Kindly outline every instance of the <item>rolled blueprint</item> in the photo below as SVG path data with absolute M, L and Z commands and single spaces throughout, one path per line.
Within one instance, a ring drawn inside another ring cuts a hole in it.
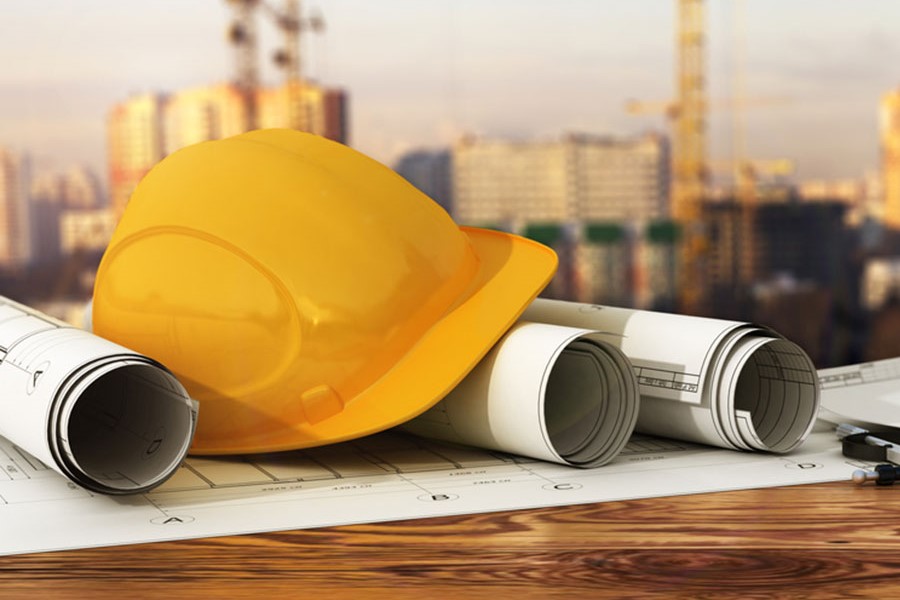
M 406 430 L 421 436 L 497 450 L 580 467 L 595 467 L 611 461 L 625 445 L 634 428 L 639 408 L 638 387 L 630 365 L 624 355 L 594 332 L 583 329 L 519 321 L 469 375 L 440 403 L 403 426 Z
M 631 361 L 640 386 L 641 408 L 636 429 L 642 432 L 729 448 L 786 453 L 799 446 L 811 431 L 818 411 L 820 394 L 815 366 L 802 349 L 769 329 L 746 323 L 550 300 L 538 299 L 524 313 L 523 320 L 591 329 L 602 332 L 603 338 L 620 349 Z
M 74 482 L 92 491 L 110 494 L 139 493 L 162 483 L 179 467 L 190 445 L 196 418 L 196 409 L 184 388 L 173 375 L 157 362 L 85 331 L 75 328 L 0 296 L 0 434 Z

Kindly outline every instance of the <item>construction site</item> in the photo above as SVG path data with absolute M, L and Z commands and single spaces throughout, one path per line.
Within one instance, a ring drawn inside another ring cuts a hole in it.
M 661 66 L 658 77 L 672 82 L 669 100 L 631 99 L 627 89 L 621 91 L 621 113 L 631 115 L 634 134 L 625 136 L 593 131 L 561 131 L 553 138 L 515 140 L 463 133 L 447 148 L 408 151 L 391 166 L 443 206 L 459 223 L 510 231 L 551 245 L 561 258 L 560 271 L 544 295 L 561 299 L 770 322 L 804 345 L 819 364 L 831 364 L 861 352 L 865 342 L 856 331 L 900 289 L 900 278 L 888 267 L 875 268 L 872 282 L 867 279 L 868 262 L 892 255 L 896 241 L 880 228 L 874 241 L 867 228 L 873 221 L 871 186 L 799 185 L 792 179 L 796 166 L 791 156 L 751 156 L 747 149 L 746 112 L 764 112 L 792 102 L 792 98 L 745 94 L 743 11 L 741 0 L 730 3 L 731 95 L 719 98 L 711 93 L 709 0 L 675 0 L 670 51 L 674 73 Z M 252 129 L 282 127 L 308 131 L 352 146 L 349 90 L 310 76 L 303 50 L 328 34 L 327 15 L 298 1 L 228 0 L 217 3 L 227 19 L 221 48 L 230 54 L 230 75 L 226 81 L 174 90 L 142 92 L 116 102 L 106 113 L 108 206 L 79 211 L 48 204 L 43 220 L 68 220 L 66 242 L 46 243 L 41 255 L 4 270 L 3 290 L 20 297 L 68 306 L 90 297 L 94 269 L 136 185 L 153 166 L 175 150 L 201 141 L 225 138 Z M 713 123 L 728 123 L 729 147 L 726 158 L 712 155 Z M 884 207 L 897 192 L 889 182 L 899 151 L 885 153 Z M 264 68 L 263 31 L 278 33 L 269 69 Z

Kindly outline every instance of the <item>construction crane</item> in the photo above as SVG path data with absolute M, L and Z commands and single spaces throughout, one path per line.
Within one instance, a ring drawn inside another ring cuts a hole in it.
M 787 159 L 755 160 L 743 159 L 742 141 L 735 141 L 735 160 L 723 161 L 706 159 L 703 164 L 705 174 L 718 173 L 729 173 L 733 176 L 738 199 L 755 196 L 756 192 L 754 187 L 758 174 L 779 175 L 786 175 L 793 172 L 793 162 Z M 736 115 L 745 108 L 764 107 L 789 103 L 789 98 L 774 96 L 770 97 L 741 97 L 710 100 L 704 104 L 705 111 L 720 110 L 727 110 Z M 672 101 L 641 101 L 630 99 L 625 102 L 625 110 L 630 115 L 663 114 L 674 125 L 679 115 L 679 103 Z M 734 136 L 743 138 L 742 133 Z M 739 126 L 733 127 L 738 132 Z M 673 182 L 676 188 L 678 183 Z
M 742 96 L 731 98 L 708 99 L 704 105 L 706 112 L 719 110 L 736 111 L 749 108 L 767 107 L 788 104 L 791 99 L 781 96 L 749 97 Z M 625 110 L 628 114 L 637 116 L 657 114 L 661 114 L 673 121 L 677 118 L 679 109 L 678 103 L 674 101 L 642 101 L 635 99 L 627 99 L 624 106 Z
M 699 311 L 702 297 L 703 258 L 706 243 L 701 220 L 701 207 L 706 189 L 708 177 L 706 165 L 706 114 L 707 106 L 704 71 L 704 0 L 677 0 L 677 16 L 676 49 L 677 53 L 676 80 L 677 97 L 675 101 L 651 104 L 631 101 L 625 106 L 630 113 L 664 112 L 672 124 L 672 176 L 670 192 L 672 216 L 681 225 L 683 238 L 679 263 L 681 296 L 681 310 L 694 314 Z
M 706 244 L 702 229 L 701 206 L 707 183 L 706 158 L 706 103 L 704 69 L 704 8 L 702 0 L 678 0 L 677 58 L 677 108 L 674 113 L 674 123 L 671 197 L 673 217 L 682 225 L 683 235 L 681 254 L 681 309 L 691 313 L 698 312 L 702 298 L 703 258 Z
M 326 28 L 323 18 L 317 12 L 304 19 L 299 0 L 285 0 L 282 10 L 262 0 L 226 0 L 233 10 L 233 19 L 228 32 L 229 40 L 235 51 L 235 84 L 243 95 L 247 109 L 247 129 L 254 129 L 257 125 L 256 94 L 259 87 L 258 56 L 258 44 L 255 22 L 255 12 L 260 6 L 269 14 L 282 34 L 282 46 L 273 55 L 274 63 L 284 71 L 288 108 L 288 126 L 297 129 L 310 130 L 310 119 L 305 108 L 304 95 L 304 82 L 301 53 L 301 35 L 305 29 L 319 34 Z
M 274 53 L 273 62 L 284 71 L 288 103 L 288 126 L 295 129 L 310 130 L 312 125 L 304 97 L 304 79 L 302 67 L 301 50 L 302 33 L 307 30 L 313 33 L 322 33 L 325 28 L 325 22 L 320 14 L 314 13 L 307 17 L 302 17 L 300 0 L 285 0 L 284 10 L 279 10 L 266 3 L 262 4 L 273 18 L 283 37 L 283 46 Z
M 704 61 L 704 0 L 677 0 L 677 20 L 676 41 L 677 59 L 676 80 L 677 96 L 673 102 L 643 102 L 628 100 L 625 107 L 629 114 L 663 113 L 670 122 L 672 133 L 672 167 L 671 204 L 673 217 L 682 226 L 683 238 L 679 263 L 682 310 L 696 313 L 701 309 L 702 294 L 703 262 L 708 247 L 703 230 L 701 211 L 712 165 L 707 157 L 706 115 L 709 110 L 724 108 L 732 111 L 736 117 L 743 108 L 786 103 L 786 98 L 749 98 L 741 96 L 742 82 L 736 72 L 737 98 L 709 101 L 705 94 Z M 786 174 L 793 171 L 793 164 L 786 160 L 754 161 L 743 159 L 743 134 L 735 117 L 735 159 L 729 162 L 727 169 L 734 177 L 736 200 L 742 205 L 742 230 L 743 252 L 740 282 L 750 285 L 755 271 L 754 215 L 757 198 L 757 178 L 759 173 Z M 735 11 L 735 19 L 740 22 L 742 16 Z
M 234 50 L 235 70 L 234 84 L 242 96 L 246 112 L 245 127 L 248 131 L 257 127 L 256 95 L 259 84 L 258 59 L 258 50 L 255 13 L 259 0 L 226 0 L 233 10 L 233 19 L 228 28 L 227 37 Z
M 706 102 L 704 68 L 704 11 L 703 0 L 678 0 L 677 61 L 677 107 L 674 116 L 672 209 L 674 218 L 688 224 L 699 221 L 701 202 L 704 196 L 707 182 L 706 161 Z

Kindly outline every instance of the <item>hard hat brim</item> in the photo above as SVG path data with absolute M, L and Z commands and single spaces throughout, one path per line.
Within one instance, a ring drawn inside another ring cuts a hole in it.
M 431 408 L 462 380 L 502 336 L 553 277 L 558 263 L 554 250 L 528 239 L 498 231 L 467 227 L 460 227 L 471 243 L 479 262 L 478 271 L 462 300 L 446 313 L 392 369 L 355 398 L 340 412 L 313 425 L 302 421 L 253 445 L 226 439 L 196 441 L 190 453 L 207 455 L 270 452 L 296 449 L 344 441 L 375 433 L 401 424 Z

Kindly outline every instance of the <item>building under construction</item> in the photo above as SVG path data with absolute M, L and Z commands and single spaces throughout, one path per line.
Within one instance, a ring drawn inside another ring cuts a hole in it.
M 307 131 L 344 143 L 349 141 L 347 95 L 343 89 L 324 86 L 303 76 L 301 68 L 301 35 L 304 31 L 321 32 L 325 26 L 320 16 L 302 18 L 298 0 L 288 0 L 280 6 L 258 0 L 229 0 L 233 18 L 226 34 L 234 54 L 235 68 L 233 81 L 182 90 L 171 93 L 154 93 L 138 95 L 115 105 L 108 114 L 107 127 L 110 202 L 116 217 L 121 215 L 136 185 L 153 166 L 166 155 L 182 147 L 203 141 L 229 137 L 252 129 L 282 127 Z M 276 86 L 260 85 L 256 25 L 259 12 L 271 17 L 282 34 L 281 46 L 274 54 L 275 63 L 283 71 L 284 81 Z

